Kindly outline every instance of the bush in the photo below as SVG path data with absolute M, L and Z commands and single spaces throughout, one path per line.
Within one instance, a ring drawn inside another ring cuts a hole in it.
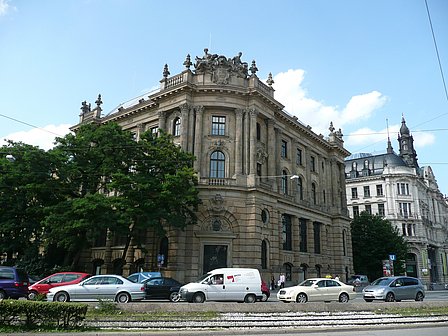
M 70 329 L 80 326 L 85 318 L 88 308 L 87 304 L 64 303 L 56 302 L 28 301 L 26 300 L 2 300 L 0 303 L 0 324 L 12 326 L 24 326 L 28 328 L 37 328 L 43 326 L 50 326 L 65 329 Z

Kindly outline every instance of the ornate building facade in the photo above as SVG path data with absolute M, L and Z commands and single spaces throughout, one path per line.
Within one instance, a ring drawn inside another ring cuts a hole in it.
M 373 155 L 368 153 L 353 155 L 347 159 L 345 171 L 346 175 L 347 201 L 351 217 L 356 216 L 362 211 L 380 215 L 394 224 L 409 243 L 410 247 L 406 262 L 406 271 L 407 275 L 421 278 L 426 284 L 448 282 L 447 258 L 448 248 L 448 201 L 439 190 L 436 179 L 430 166 L 419 167 L 412 136 L 403 117 L 398 140 L 399 154 L 395 153 L 389 139 L 386 154 Z
M 79 124 L 93 122 L 100 123 L 116 122 L 137 137 L 146 130 L 156 133 L 163 130 L 173 135 L 176 144 L 195 155 L 194 167 L 197 172 L 202 203 L 198 211 L 198 223 L 182 231 L 166 227 L 167 234 L 164 238 L 147 231 L 145 250 L 133 246 L 129 251 L 125 260 L 120 260 L 122 248 L 119 238 L 106 240 L 104 244 L 85 251 L 83 259 L 87 270 L 97 273 L 113 272 L 127 274 L 139 270 L 156 270 L 160 267 L 163 272 L 182 281 L 191 281 L 209 270 L 219 267 L 257 267 L 266 281 L 282 272 L 291 284 L 308 277 L 338 274 L 343 280 L 353 272 L 350 227 L 345 193 L 344 158 L 350 154 L 343 146 L 342 134 L 331 125 L 328 137 L 314 133 L 312 129 L 284 111 L 284 106 L 274 98 L 273 80 L 270 74 L 266 85 L 256 75 L 257 69 L 255 61 L 249 65 L 241 60 L 241 53 L 232 58 L 210 53 L 205 48 L 203 57 L 196 57 L 194 65 L 189 54 L 183 63 L 185 70 L 171 77 L 167 64 L 164 68 L 159 90 L 126 103 L 107 115 L 102 115 L 100 95 L 94 108 L 83 101 Z

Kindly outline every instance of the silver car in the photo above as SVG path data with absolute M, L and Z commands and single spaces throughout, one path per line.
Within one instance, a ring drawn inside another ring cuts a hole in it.
M 50 301 L 66 302 L 71 301 L 88 301 L 111 300 L 121 303 L 125 303 L 144 299 L 145 295 L 145 286 L 140 283 L 134 283 L 123 277 L 118 275 L 95 275 L 77 284 L 63 286 L 52 288 L 47 295 L 47 300 Z
M 425 294 L 425 290 L 420 280 L 416 278 L 405 276 L 397 276 L 393 277 L 383 277 L 376 280 L 363 289 L 363 297 L 366 302 L 371 302 L 374 300 L 382 300 L 387 302 L 391 302 L 405 300 L 423 301 Z

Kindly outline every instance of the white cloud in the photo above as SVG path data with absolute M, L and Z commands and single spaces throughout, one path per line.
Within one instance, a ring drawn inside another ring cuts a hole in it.
M 332 120 L 337 129 L 342 128 L 346 125 L 353 124 L 359 121 L 369 119 L 377 109 L 381 108 L 386 103 L 387 98 L 378 91 L 374 91 L 367 93 L 353 96 L 344 108 L 340 108 L 336 106 L 326 105 L 322 102 L 309 97 L 308 93 L 303 86 L 305 71 L 300 69 L 290 70 L 280 73 L 274 76 L 275 98 L 284 105 L 287 112 L 298 117 L 300 121 L 311 126 L 316 133 L 328 134 L 328 128 Z
M 347 124 L 356 122 L 360 120 L 364 120 L 370 118 L 374 112 L 376 110 L 382 107 L 386 103 L 387 99 L 380 92 L 376 91 L 372 91 L 372 92 L 355 96 L 352 97 L 346 106 L 341 113 L 341 119 L 338 121 L 343 124 Z
M 0 0 L 0 17 L 3 16 L 4 16 L 10 11 L 15 9 L 15 7 L 14 7 L 9 4 L 11 2 L 8 0 Z
M 56 137 L 63 137 L 70 132 L 69 127 L 73 126 L 69 124 L 62 124 L 60 125 L 48 125 L 41 128 L 34 128 L 28 131 L 23 131 L 10 134 L 0 139 L 0 145 L 4 145 L 6 144 L 5 140 L 12 140 L 16 142 L 21 142 L 35 146 L 37 146 L 42 149 L 47 150 L 54 146 L 54 142 Z
M 346 148 L 352 148 L 359 152 L 385 151 L 387 147 L 387 142 L 388 134 L 395 152 L 398 152 L 398 147 L 397 138 L 400 130 L 401 124 L 397 124 L 395 125 L 390 125 L 388 130 L 385 128 L 381 130 L 374 130 L 366 127 L 358 129 L 344 136 L 345 144 Z M 426 132 L 411 132 L 414 140 L 414 148 L 418 149 L 431 145 L 435 143 L 435 138 L 434 134 Z

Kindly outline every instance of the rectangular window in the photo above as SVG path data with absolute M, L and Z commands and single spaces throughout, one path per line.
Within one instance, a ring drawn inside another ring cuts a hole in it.
M 410 195 L 409 188 L 409 184 L 407 183 L 397 183 L 397 191 L 398 195 Z
M 296 156 L 296 164 L 298 165 L 302 165 L 302 150 L 298 148 L 297 147 Z
M 300 244 L 299 248 L 300 252 L 307 252 L 307 223 L 306 219 L 300 219 L 299 221 L 300 239 Z
M 368 214 L 372 214 L 372 208 L 370 204 L 366 204 L 368 205 L 365 205 L 365 210 Z
M 378 197 L 383 196 L 383 189 L 382 185 L 376 185 L 376 193 Z
M 158 135 L 158 126 L 154 127 L 153 126 L 150 130 L 151 133 L 154 138 L 156 138 Z
M 314 238 L 314 251 L 316 254 L 320 254 L 321 252 L 321 224 L 319 223 L 315 223 L 313 224 Z
M 399 203 L 400 215 L 401 217 L 408 218 L 412 215 L 411 212 L 411 204 L 409 203 Z
M 359 216 L 359 206 L 353 206 L 353 216 L 354 218 Z
M 406 236 L 406 224 L 404 223 L 402 223 L 402 235 L 405 236 Z
M 311 167 L 310 168 L 312 172 L 316 172 L 316 160 L 314 156 L 311 156 L 310 159 L 310 163 Z
M 356 186 L 355 188 L 351 188 L 352 198 L 353 199 L 358 199 L 358 194 Z
M 291 251 L 292 249 L 292 229 L 291 216 L 286 214 L 282 214 L 282 232 L 283 250 Z
M 415 234 L 414 235 L 412 224 L 408 224 L 407 229 L 408 236 L 414 236 Z
M 364 194 L 364 198 L 370 198 L 370 187 L 368 186 L 364 186 L 363 188 Z
M 378 204 L 378 215 L 382 217 L 385 217 L 385 208 L 384 204 L 380 203 L 382 204 Z
M 287 142 L 284 140 L 282 140 L 281 143 L 281 157 L 283 158 L 287 158 Z
M 223 136 L 225 135 L 226 117 L 224 116 L 212 116 L 212 135 L 218 135 Z

